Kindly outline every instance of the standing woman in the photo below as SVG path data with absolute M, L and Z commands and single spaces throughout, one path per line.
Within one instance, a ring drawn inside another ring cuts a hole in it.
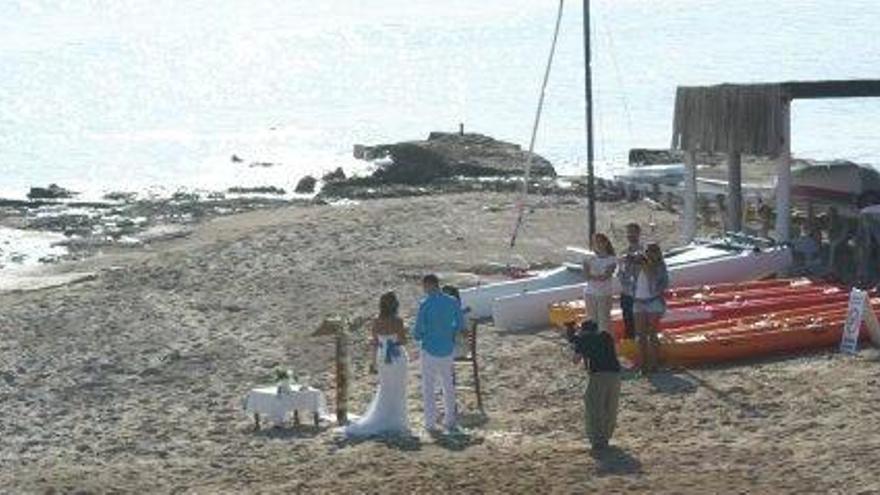
M 595 251 L 595 256 L 588 258 L 584 264 L 584 271 L 587 282 L 584 293 L 588 317 L 595 322 L 600 332 L 610 333 L 610 315 L 612 302 L 613 286 L 612 278 L 617 265 L 615 253 L 612 245 L 607 236 L 601 233 L 596 233 L 593 238 L 593 244 Z
M 378 383 L 376 391 L 371 402 L 363 416 L 343 429 L 343 433 L 349 437 L 367 437 L 381 435 L 394 435 L 407 434 L 409 430 L 407 410 L 407 372 L 408 358 L 404 347 L 407 342 L 408 334 L 402 319 L 398 316 L 399 302 L 394 292 L 387 292 L 381 296 L 379 303 L 379 316 L 372 322 L 371 332 L 375 349 L 373 365 L 377 367 Z
M 659 358 L 659 340 L 658 335 L 659 323 L 666 310 L 664 294 L 669 284 L 667 268 L 659 244 L 653 243 L 647 246 L 644 257 L 636 274 L 636 279 L 633 308 L 636 322 L 636 330 L 640 351 L 642 371 L 648 373 L 656 371 Z

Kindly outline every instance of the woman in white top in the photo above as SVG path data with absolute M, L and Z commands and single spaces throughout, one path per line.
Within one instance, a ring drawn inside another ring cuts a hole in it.
M 615 253 L 612 244 L 606 235 L 598 233 L 593 236 L 593 244 L 595 252 L 595 256 L 588 258 L 584 264 L 584 271 L 587 282 L 584 292 L 587 312 L 587 317 L 596 323 L 599 331 L 610 332 L 610 318 L 613 290 L 613 277 L 617 264 Z
M 634 311 L 637 335 L 641 359 L 641 370 L 647 374 L 656 371 L 659 360 L 659 339 L 658 334 L 660 321 L 666 310 L 664 294 L 668 287 L 669 283 L 667 268 L 659 244 L 649 244 L 636 272 L 634 292 Z

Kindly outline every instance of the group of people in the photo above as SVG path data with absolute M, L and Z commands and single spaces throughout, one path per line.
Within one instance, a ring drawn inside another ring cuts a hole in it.
M 598 233 L 594 235 L 593 244 L 595 255 L 584 261 L 584 271 L 587 282 L 584 292 L 588 319 L 596 324 L 598 331 L 610 333 L 611 312 L 614 291 L 613 278 L 616 274 L 620 287 L 620 304 L 625 330 L 625 338 L 638 340 L 641 358 L 641 369 L 645 372 L 655 371 L 658 363 L 658 343 L 657 333 L 660 320 L 666 310 L 664 294 L 669 284 L 668 274 L 662 252 L 658 244 L 654 243 L 643 246 L 641 242 L 641 230 L 639 224 L 631 223 L 626 226 L 627 247 L 622 256 L 618 257 L 612 244 L 606 234 Z
M 659 358 L 658 325 L 666 309 L 664 294 L 670 281 L 660 246 L 654 243 L 643 246 L 641 242 L 641 230 L 638 224 L 633 223 L 626 226 L 627 246 L 625 252 L 618 257 L 608 237 L 600 232 L 592 238 L 595 255 L 584 261 L 584 271 L 587 282 L 584 293 L 587 317 L 578 333 L 572 325 L 566 333 L 575 353 L 575 361 L 582 361 L 589 373 L 589 381 L 584 393 L 585 425 L 587 436 L 595 450 L 605 449 L 615 429 L 619 399 L 621 367 L 616 354 L 614 339 L 610 326 L 615 271 L 620 285 L 620 306 L 624 323 L 624 337 L 638 340 L 641 372 L 650 373 L 657 369 Z
M 594 449 L 605 449 L 615 429 L 620 387 L 620 368 L 610 327 L 615 275 L 620 285 L 620 307 L 622 311 L 626 338 L 638 340 L 641 358 L 640 369 L 648 374 L 658 366 L 658 324 L 666 309 L 663 295 L 668 285 L 668 274 L 660 247 L 656 244 L 642 245 L 640 226 L 633 223 L 626 226 L 628 244 L 622 256 L 618 256 L 606 234 L 596 234 L 593 239 L 594 255 L 585 261 L 587 319 L 578 332 L 571 326 L 567 334 L 575 352 L 576 360 L 583 362 L 590 375 L 584 398 L 587 435 Z M 426 275 L 421 282 L 425 293 L 412 329 L 408 331 L 398 312 L 400 303 L 392 291 L 381 296 L 379 306 L 379 315 L 372 323 L 371 331 L 378 382 L 377 390 L 365 414 L 344 428 L 345 435 L 358 437 L 409 432 L 406 385 L 409 358 L 405 346 L 411 338 L 418 343 L 416 359 L 420 359 L 425 428 L 431 433 L 456 431 L 456 405 L 453 372 L 456 336 L 465 329 L 465 317 L 457 291 L 450 287 L 442 288 L 436 275 Z M 438 381 L 443 398 L 443 415 L 438 414 L 435 393 Z

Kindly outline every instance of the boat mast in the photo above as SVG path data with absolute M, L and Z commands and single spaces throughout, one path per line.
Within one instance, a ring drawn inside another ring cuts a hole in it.
M 583 0 L 583 20 L 585 67 L 585 100 L 586 122 L 587 162 L 587 185 L 588 207 L 588 228 L 589 236 L 588 243 L 592 246 L 593 236 L 596 232 L 595 193 L 593 134 L 593 116 L 591 64 L 590 21 L 590 0 Z

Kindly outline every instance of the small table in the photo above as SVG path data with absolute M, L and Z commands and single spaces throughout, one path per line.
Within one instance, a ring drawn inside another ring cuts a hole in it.
M 278 386 L 271 386 L 252 389 L 248 394 L 244 402 L 244 409 L 254 414 L 256 429 L 260 430 L 260 415 L 268 416 L 276 425 L 282 425 L 292 411 L 295 425 L 300 425 L 300 413 L 311 414 L 316 427 L 320 425 L 320 418 L 326 414 L 326 400 L 323 392 L 314 388 L 296 384 L 291 386 L 291 392 L 278 394 Z

